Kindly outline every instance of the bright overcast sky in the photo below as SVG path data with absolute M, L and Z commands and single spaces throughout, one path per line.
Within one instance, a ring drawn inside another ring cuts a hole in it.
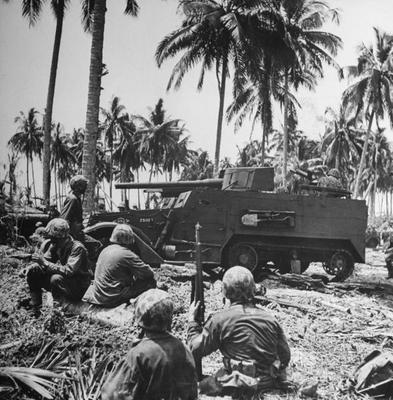
M 101 106 L 107 108 L 112 97 L 119 96 L 129 112 L 148 115 L 149 107 L 153 107 L 161 96 L 164 100 L 164 106 L 170 117 L 184 119 L 194 147 L 208 150 L 213 159 L 214 152 L 218 99 L 217 85 L 214 72 L 209 73 L 201 92 L 196 91 L 198 68 L 195 73 L 186 77 L 180 90 L 167 93 L 166 86 L 174 61 L 167 61 L 161 69 L 156 66 L 154 53 L 158 43 L 166 34 L 178 27 L 180 17 L 176 14 L 177 0 L 140 0 L 140 15 L 136 19 L 122 14 L 126 1 L 108 0 L 104 49 L 104 61 L 110 73 L 103 78 L 102 87 Z M 0 165 L 7 161 L 6 143 L 15 130 L 14 119 L 20 110 L 26 112 L 32 107 L 44 112 L 55 27 L 55 23 L 47 2 L 42 16 L 34 28 L 29 28 L 26 20 L 21 17 L 21 2 L 14 0 L 0 5 Z M 71 132 L 73 128 L 85 127 L 90 47 L 91 37 L 82 30 L 80 22 L 80 1 L 71 1 L 71 6 L 66 14 L 63 31 L 53 115 L 53 120 L 64 125 L 66 132 Z M 344 40 L 344 47 L 337 59 L 341 66 L 356 63 L 356 48 L 361 42 L 372 43 L 374 26 L 393 33 L 393 0 L 333 0 L 329 3 L 342 9 L 341 25 L 328 27 L 332 32 L 337 34 Z M 327 69 L 325 78 L 313 93 L 302 92 L 297 95 L 302 106 L 299 128 L 312 138 L 323 133 L 322 115 L 327 106 L 337 108 L 345 82 L 339 82 L 335 71 Z M 221 158 L 228 156 L 234 160 L 237 154 L 236 145 L 243 146 L 248 140 L 250 132 L 249 125 L 235 135 L 232 126 L 224 125 Z M 276 128 L 282 123 L 282 117 L 277 109 L 275 120 Z M 229 86 L 226 107 L 232 99 Z M 254 138 L 260 139 L 260 131 L 255 129 Z M 388 131 L 388 140 L 393 140 L 392 133 Z M 21 159 L 20 164 L 22 168 L 25 162 Z M 5 174 L 0 169 L 0 177 Z

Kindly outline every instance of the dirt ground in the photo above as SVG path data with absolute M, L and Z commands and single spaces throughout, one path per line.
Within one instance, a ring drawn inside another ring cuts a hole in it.
M 302 290 L 284 285 L 276 280 L 264 280 L 268 297 L 289 302 L 302 308 L 281 306 L 275 301 L 266 306 L 277 318 L 286 332 L 292 352 L 292 359 L 288 370 L 291 379 L 299 386 L 318 383 L 318 399 L 353 399 L 357 398 L 348 388 L 349 380 L 356 366 L 374 349 L 393 349 L 393 297 L 379 291 L 371 294 L 363 294 L 355 290 L 331 290 L 325 293 L 313 290 Z M 124 355 L 137 332 L 130 319 L 117 326 L 104 323 L 85 316 L 62 315 L 58 324 L 54 323 L 53 310 L 49 304 L 45 306 L 41 315 L 36 318 L 22 306 L 28 297 L 25 280 L 20 274 L 27 262 L 13 258 L 11 248 L 1 247 L 0 255 L 0 366 L 31 366 L 43 342 L 54 337 L 57 346 L 71 348 L 87 354 L 94 345 L 103 354 L 110 355 L 115 361 Z M 185 339 L 187 311 L 190 299 L 190 282 L 176 282 L 158 271 L 159 282 L 173 296 L 176 307 L 172 332 L 181 339 Z M 386 282 L 387 271 L 384 267 L 384 255 L 379 251 L 367 250 L 366 264 L 357 264 L 353 276 L 346 281 Z M 221 281 L 210 284 L 205 294 L 207 314 L 222 308 Z M 203 373 L 212 373 L 221 366 L 221 356 L 217 352 L 203 360 Z M 287 394 L 275 392 L 264 395 L 266 399 L 301 399 L 298 392 Z M 322 267 L 314 263 L 305 274 L 323 273 Z M 2 397 L 0 392 L 0 398 L 23 398 L 19 397 Z

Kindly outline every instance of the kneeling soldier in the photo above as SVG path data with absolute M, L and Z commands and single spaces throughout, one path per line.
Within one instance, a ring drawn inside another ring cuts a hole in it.
M 238 266 L 230 268 L 223 276 L 223 294 L 230 304 L 228 308 L 213 315 L 208 319 L 203 328 L 195 321 L 198 305 L 192 305 L 190 309 L 188 335 L 188 343 L 195 358 L 199 359 L 219 349 L 224 357 L 223 362 L 225 367 L 218 371 L 214 377 L 205 378 L 200 385 L 201 393 L 213 395 L 250 396 L 250 398 L 262 391 L 273 388 L 287 388 L 286 369 L 290 359 L 290 352 L 286 338 L 280 325 L 272 315 L 261 308 L 254 305 L 255 285 L 253 277 L 250 271 L 243 267 Z
M 101 400 L 119 400 L 123 399 L 132 400 L 193 400 L 197 398 L 197 381 L 194 361 L 190 352 L 182 342 L 169 333 L 171 327 L 173 311 L 173 303 L 168 294 L 160 289 L 150 289 L 138 297 L 135 313 L 135 319 L 143 331 L 143 338 L 133 343 L 131 349 L 126 357 L 120 364 L 104 386 Z
M 33 254 L 32 259 L 34 262 L 29 268 L 27 272 L 27 281 L 30 290 L 32 306 L 39 307 L 42 303 L 42 288 L 51 291 L 55 300 L 60 300 L 64 299 L 74 301 L 80 300 L 88 287 L 90 283 L 91 277 L 87 267 L 87 257 L 86 250 L 83 244 L 73 239 L 70 235 L 70 229 L 68 223 L 64 220 L 60 218 L 55 218 L 47 224 L 45 235 L 48 239 L 41 245 L 41 251 Z

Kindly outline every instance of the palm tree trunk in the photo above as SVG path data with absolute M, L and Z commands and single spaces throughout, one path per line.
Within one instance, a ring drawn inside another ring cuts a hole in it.
M 216 144 L 215 151 L 214 168 L 214 172 L 216 176 L 218 174 L 220 155 L 221 138 L 222 134 L 223 115 L 225 95 L 225 89 L 227 70 L 227 60 L 224 56 L 222 62 L 222 66 L 221 79 L 219 89 L 219 108 L 217 125 Z
M 27 176 L 26 174 L 27 184 L 27 188 L 26 192 L 27 196 L 27 200 L 29 203 L 30 197 L 29 190 L 30 190 L 29 173 L 29 157 L 27 154 L 26 158 L 27 164 L 26 163 L 27 169 L 26 167 Z
M 261 94 L 263 97 L 262 101 L 263 103 L 263 109 L 261 114 L 262 116 L 261 120 L 262 124 L 262 146 L 261 163 L 263 167 L 265 160 L 265 154 L 266 142 L 271 129 L 271 123 L 272 119 L 271 110 L 271 98 L 270 81 L 272 64 L 270 55 L 265 55 L 263 60 L 264 62 L 263 84 L 263 94 Z
M 88 184 L 85 196 L 85 213 L 90 215 L 94 206 L 94 198 L 95 176 L 94 172 L 96 160 L 96 147 L 98 132 L 98 124 L 101 86 L 104 33 L 105 23 L 106 0 L 95 0 L 93 12 L 92 37 L 88 98 L 86 118 L 86 132 L 84 137 L 82 165 L 82 173 L 88 180 Z
M 110 179 L 109 188 L 110 196 L 111 200 L 113 198 L 112 193 L 113 195 L 113 189 L 112 185 L 113 181 L 113 146 L 112 144 L 110 151 Z M 113 211 L 113 204 L 111 201 L 111 211 Z
M 57 173 L 56 162 L 54 165 L 54 176 L 55 192 L 55 200 L 57 208 L 60 210 L 59 205 L 59 201 L 57 185 Z
M 138 209 L 142 208 L 141 207 L 140 193 L 140 189 L 138 187 L 137 191 L 138 205 Z M 136 172 L 137 176 L 137 181 L 139 184 L 139 170 L 138 168 Z
M 43 156 L 43 190 L 44 204 L 47 210 L 48 206 L 49 208 L 50 196 L 51 174 L 50 169 L 50 151 L 51 135 L 52 115 L 56 80 L 60 45 L 61 41 L 64 15 L 64 0 L 59 0 L 56 18 L 56 28 L 53 49 L 47 98 L 44 121 L 44 133 Z
M 29 161 L 31 162 L 32 178 L 32 182 L 34 197 L 34 203 L 36 207 L 37 205 L 36 200 L 37 202 L 36 196 L 37 198 L 36 193 L 35 180 L 34 169 L 33 160 Z
M 283 139 L 283 186 L 285 190 L 287 186 L 286 178 L 287 180 L 287 173 L 288 151 L 288 115 L 289 99 L 288 95 L 289 85 L 289 73 L 288 69 L 285 69 L 284 82 L 284 116 Z
M 366 155 L 368 147 L 368 143 L 370 134 L 375 111 L 373 110 L 371 114 L 367 131 L 363 146 L 361 158 L 355 184 L 354 193 L 354 199 L 358 198 L 359 194 L 360 185 L 361 179 L 365 165 L 366 161 Z

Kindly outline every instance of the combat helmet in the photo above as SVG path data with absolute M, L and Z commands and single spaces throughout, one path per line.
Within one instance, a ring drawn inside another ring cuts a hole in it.
M 81 193 L 85 193 L 84 192 L 86 189 L 88 181 L 83 175 L 77 175 L 73 177 L 72 177 L 70 181 L 70 184 L 71 190 Z
M 223 290 L 224 296 L 232 302 L 246 302 L 252 300 L 255 294 L 255 288 L 256 290 L 254 279 L 252 273 L 247 268 L 240 266 L 234 266 L 226 271 L 223 277 Z
M 340 179 L 341 177 L 339 170 L 335 168 L 333 168 L 328 171 L 327 176 L 329 176 L 333 177 L 337 179 Z
M 61 218 L 54 218 L 48 223 L 45 229 L 46 236 L 51 239 L 51 238 L 56 239 L 60 239 L 68 237 L 70 229 L 69 225 L 67 221 Z
M 124 245 L 125 246 L 130 245 L 134 243 L 134 233 L 132 229 L 129 225 L 125 224 L 119 224 L 117 225 L 116 225 L 112 232 L 112 234 L 110 238 L 110 242 L 116 244 Z
M 138 298 L 135 311 L 135 320 L 138 325 L 144 329 L 150 331 L 169 331 L 171 327 L 174 305 L 167 292 L 159 289 L 150 289 L 140 295 Z

